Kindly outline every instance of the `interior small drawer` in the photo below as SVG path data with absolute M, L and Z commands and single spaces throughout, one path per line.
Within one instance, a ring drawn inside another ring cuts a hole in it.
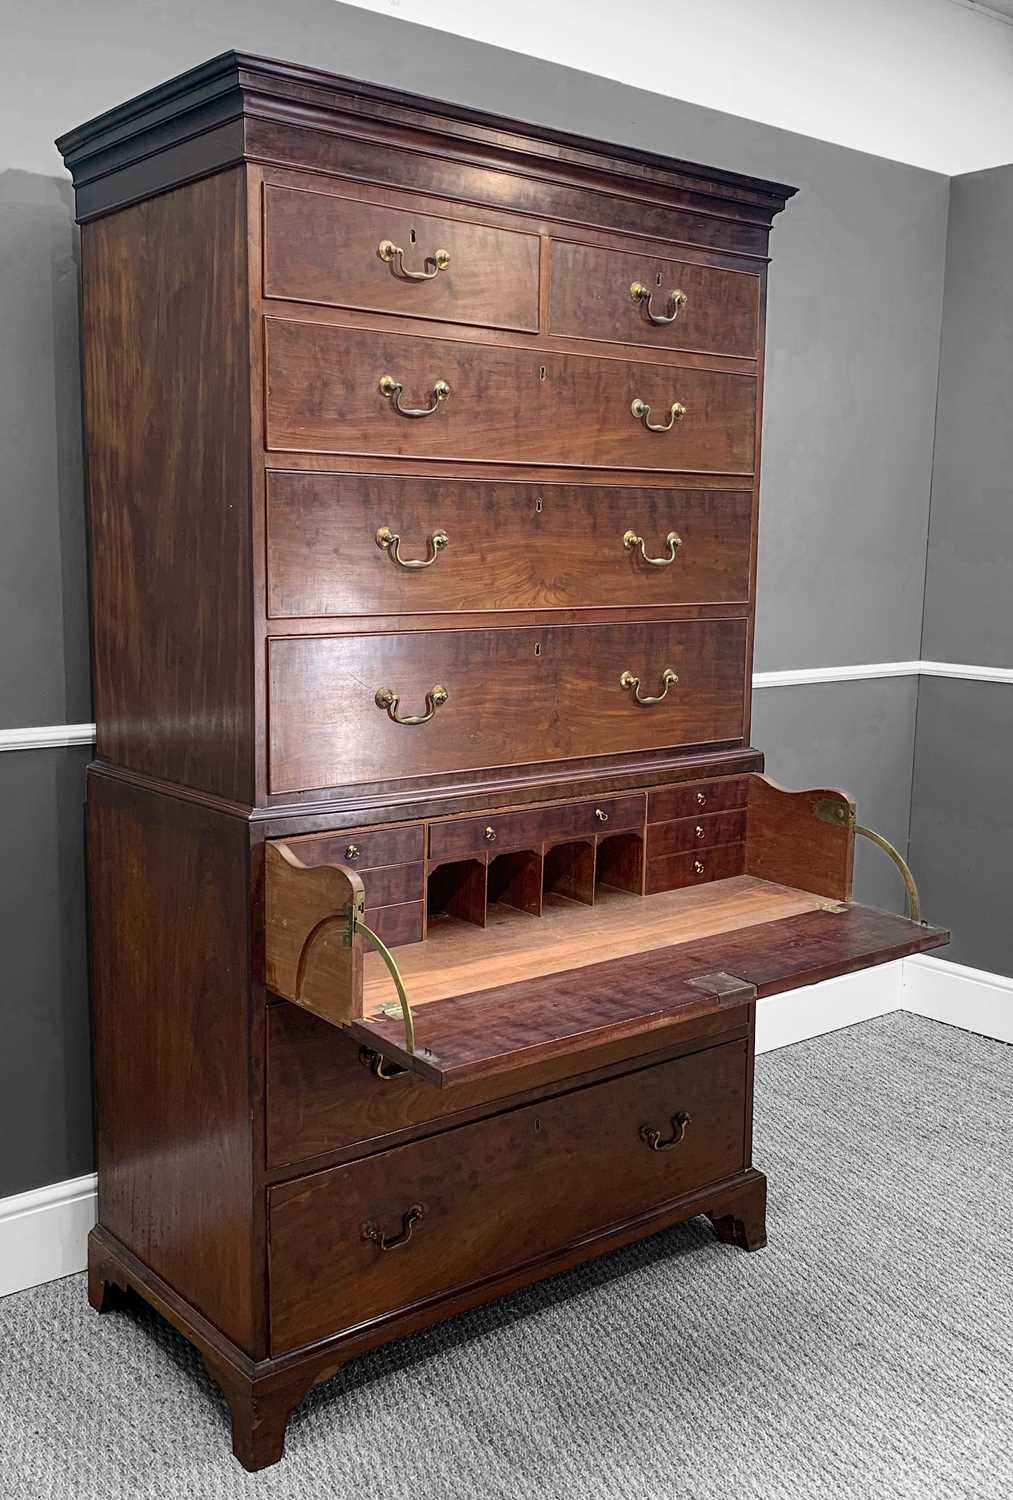
M 757 393 L 755 376 L 718 370 L 564 354 L 531 348 L 426 338 L 275 317 L 266 318 L 266 444 L 269 449 L 355 455 L 593 466 L 748 475 L 754 471 Z
M 363 918 L 367 924 L 389 948 L 423 941 L 424 931 L 423 913 L 424 905 L 421 899 L 397 904 L 386 905 L 375 908 L 367 904 Z M 371 900 L 368 882 L 364 882 L 367 903 Z
M 343 830 L 337 833 L 322 833 L 290 838 L 286 841 L 304 864 L 311 865 L 335 863 L 349 866 L 360 872 L 383 867 L 416 864 L 424 858 L 424 825 L 418 824 L 368 830 Z
M 476 818 L 463 819 L 431 824 L 429 831 L 429 856 L 431 861 L 464 858 L 487 850 L 497 853 L 516 848 L 536 847 L 546 840 L 642 829 L 645 812 L 645 799 L 642 793 L 622 797 L 604 798 L 551 807 L 529 809 L 521 812 L 501 814 L 493 813 Z
M 741 843 L 649 859 L 646 865 L 646 891 L 648 895 L 729 878 L 743 873 L 745 868 L 745 845 Z
M 648 793 L 648 823 L 653 824 L 719 812 L 728 809 L 745 808 L 748 800 L 748 780 L 742 777 L 736 778 L 728 777 L 718 781 L 685 783 L 653 789 Z
M 349 199 L 318 191 L 268 184 L 264 191 L 264 297 L 386 312 L 435 320 L 533 332 L 538 330 L 539 247 L 538 236 L 415 211 L 390 202 Z
M 759 333 L 760 277 L 755 271 L 740 271 L 635 252 L 610 250 L 554 239 L 551 248 L 549 332 L 569 337 L 650 345 L 656 347 L 751 358 L 757 355 Z
M 272 793 L 458 770 L 540 762 L 740 739 L 743 728 L 745 679 L 745 620 L 729 619 L 633 624 L 424 631 L 355 635 L 276 638 L 269 642 L 270 782 Z
M 726 812 L 702 814 L 698 817 L 650 825 L 647 840 L 647 858 L 683 853 L 694 849 L 699 850 L 727 844 L 740 843 L 745 839 L 747 815 L 745 808 Z
M 520 609 L 542 609 L 747 601 L 750 590 L 751 491 L 562 485 L 272 470 L 267 473 L 268 608 L 273 618 Z
M 270 1312 L 272 1353 L 277 1354 L 565 1248 L 567 1244 L 733 1174 L 745 1165 L 744 1119 L 749 1057 L 747 1042 L 735 1041 L 552 1098 L 276 1187 L 270 1190 Z

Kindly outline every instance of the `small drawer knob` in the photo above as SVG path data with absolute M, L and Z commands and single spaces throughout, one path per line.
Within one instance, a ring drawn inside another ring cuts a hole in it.
M 608 822 L 609 818 L 609 813 L 601 808 L 595 808 L 595 816 L 598 821 L 603 824 Z
M 355 862 L 360 856 L 361 850 L 355 843 L 349 843 L 345 849 L 345 859 L 349 862 Z
M 695 874 L 702 875 L 706 869 L 703 861 L 697 858 L 693 863 L 693 869 Z
M 704 792 L 698 791 L 696 795 L 696 801 L 698 806 L 703 807 L 707 805 L 708 798 Z
M 497 835 L 496 830 L 490 825 L 485 828 L 484 835 L 485 840 L 491 843 L 496 841 Z
M 697 840 L 701 840 L 705 838 L 706 834 L 706 831 L 702 825 L 698 824 L 695 827 L 695 836 Z

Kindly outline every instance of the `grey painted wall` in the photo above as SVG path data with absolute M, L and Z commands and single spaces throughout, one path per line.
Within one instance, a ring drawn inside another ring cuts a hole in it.
M 925 659 L 1013 668 L 1013 172 L 1012 167 L 957 178 L 952 183 L 922 651 Z M 954 940 L 946 956 L 979 968 L 1013 975 L 1013 807 L 1010 796 L 1013 736 L 1013 685 L 928 678 L 922 680 L 918 710 L 910 848 L 923 887 L 927 911 L 952 927 Z
M 300 0 L 283 7 L 244 0 L 6 0 L 3 39 L 10 59 L 0 92 L 0 453 L 6 548 L 0 566 L 0 633 L 8 652 L 0 683 L 0 728 L 89 719 L 73 237 L 68 184 L 51 143 L 53 136 L 168 76 L 229 47 L 258 51 L 592 135 L 796 183 L 803 190 L 775 227 L 770 303 L 757 652 L 759 670 L 909 658 L 918 655 L 948 194 L 945 178 L 323 0 Z M 0 790 L 16 801 L 19 829 L 34 835 L 31 880 L 55 897 L 42 908 L 27 897 L 24 867 L 0 873 L 0 895 L 19 982 L 6 1003 L 18 1016 L 8 1035 L 0 1100 L 0 1196 L 87 1170 L 89 1150 L 80 829 L 82 752 L 31 751 L 0 755 Z M 863 813 L 903 843 L 910 772 L 914 690 L 903 680 L 764 692 L 757 696 L 754 741 L 768 751 L 771 773 L 787 784 L 838 783 L 858 796 Z M 888 906 L 897 900 L 891 876 L 861 861 L 858 893 Z

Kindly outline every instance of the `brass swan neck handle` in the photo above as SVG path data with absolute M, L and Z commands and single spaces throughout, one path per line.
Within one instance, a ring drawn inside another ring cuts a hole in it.
M 623 536 L 623 546 L 628 551 L 639 549 L 642 560 L 649 565 L 657 567 L 665 567 L 671 565 L 676 559 L 676 554 L 682 543 L 680 535 L 673 530 L 668 533 L 666 539 L 667 555 L 658 558 L 649 556 L 646 552 L 645 539 L 632 530 L 627 530 Z
M 630 287 L 630 295 L 634 302 L 638 304 L 647 320 L 654 325 L 663 325 L 675 322 L 681 309 L 688 301 L 688 295 L 678 287 L 672 291 L 668 299 L 667 310 L 664 314 L 653 311 L 651 305 L 653 291 L 642 282 L 634 282 Z
M 650 421 L 651 406 L 638 397 L 631 402 L 631 412 L 634 418 L 641 421 L 646 430 L 661 433 L 668 432 L 675 424 L 683 419 L 687 413 L 687 408 L 681 403 L 677 401 L 673 402 L 669 409 L 669 417 L 666 423 L 654 423 Z
M 402 568 L 412 570 L 430 567 L 437 559 L 439 553 L 449 545 L 449 535 L 442 528 L 435 531 L 429 539 L 429 551 L 424 559 L 405 559 L 400 556 L 400 535 L 392 531 L 389 527 L 383 526 L 376 531 L 375 540 L 378 547 L 386 550 L 393 562 Z
M 662 674 L 662 692 L 656 696 L 642 695 L 640 690 L 641 684 L 641 679 L 628 670 L 624 671 L 619 678 L 620 687 L 627 691 L 632 691 L 636 702 L 643 706 L 653 706 L 663 701 L 667 696 L 669 688 L 677 684 L 679 680 L 678 675 L 671 667 L 666 667 Z
M 399 725 L 416 726 L 428 723 L 434 716 L 438 708 L 442 707 L 448 700 L 449 694 L 443 686 L 435 685 L 426 695 L 426 713 L 419 715 L 399 715 L 398 708 L 400 700 L 399 695 L 389 688 L 380 688 L 375 692 L 374 701 L 378 707 L 386 711 L 389 718 Z
M 379 244 L 377 254 L 380 260 L 389 265 L 392 274 L 406 280 L 416 282 L 432 280 L 450 265 L 450 252 L 440 247 L 424 259 L 424 266 L 432 269 L 424 269 L 420 271 L 407 269 L 404 263 L 404 249 L 385 238 Z
M 406 407 L 401 404 L 403 385 L 393 377 L 385 374 L 379 379 L 379 388 L 382 395 L 391 400 L 394 409 L 402 416 L 416 418 L 426 417 L 435 413 L 441 403 L 450 397 L 451 389 L 448 383 L 441 379 L 436 381 L 432 390 L 432 403 L 426 407 Z

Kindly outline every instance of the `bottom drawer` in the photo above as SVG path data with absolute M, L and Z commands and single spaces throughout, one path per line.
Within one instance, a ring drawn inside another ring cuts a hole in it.
M 562 1249 L 588 1232 L 614 1225 L 742 1168 L 749 1043 L 739 1040 L 663 1063 L 273 1188 L 270 1193 L 271 1352 L 277 1354 Z M 678 1114 L 687 1116 L 681 1140 L 669 1149 L 653 1149 L 643 1132 L 656 1131 L 663 1143 L 679 1133 Z
M 726 879 L 743 873 L 745 868 L 745 845 L 740 843 L 648 859 L 646 869 L 646 890 L 649 895 L 697 884 Z

